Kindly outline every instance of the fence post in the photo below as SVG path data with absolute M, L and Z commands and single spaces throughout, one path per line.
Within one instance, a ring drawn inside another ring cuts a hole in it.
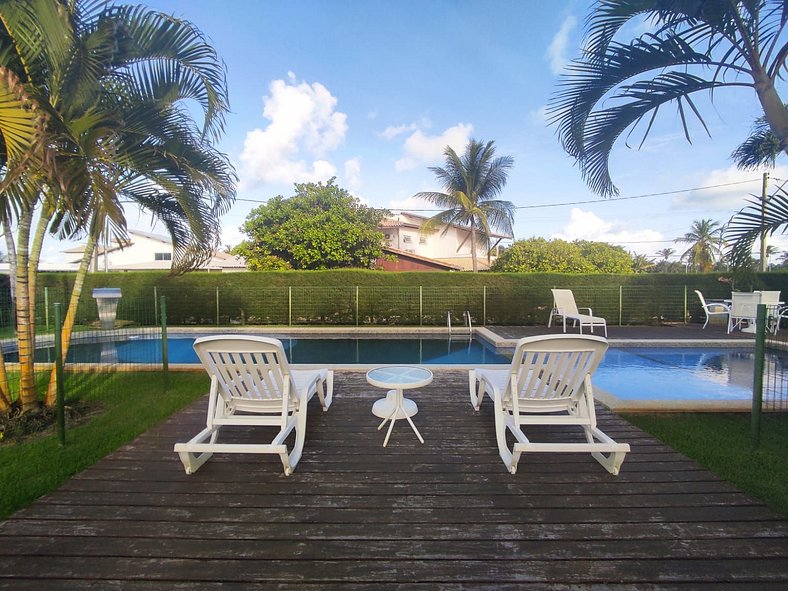
M 483 285 L 483 302 L 482 325 L 486 326 L 487 304 L 487 287 Z
M 162 366 L 164 377 L 164 386 L 165 392 L 168 388 L 168 354 L 167 331 L 167 322 L 166 301 L 165 296 L 161 296 L 160 303 L 161 327 L 162 364 Z
M 684 286 L 684 324 L 688 324 L 688 289 L 686 283 Z
M 220 323 L 220 312 L 219 291 L 219 287 L 217 284 L 216 289 L 216 294 L 215 298 L 216 308 L 216 325 L 218 326 Z
M 288 286 L 288 325 L 291 326 L 292 324 L 292 286 Z
M 63 370 L 62 347 L 62 316 L 61 303 L 54 303 L 55 343 L 55 358 L 56 402 L 57 428 L 60 445 L 64 446 L 66 442 L 64 407 L 64 385 Z
M 753 384 L 752 410 L 751 419 L 751 432 L 752 448 L 758 448 L 760 441 L 761 413 L 762 408 L 763 388 L 763 379 L 765 347 L 766 312 L 767 306 L 764 304 L 758 304 L 757 308 L 756 327 L 756 337 Z
M 48 332 L 50 327 L 49 316 L 49 288 L 45 286 L 44 289 L 44 298 L 45 302 L 44 306 L 45 308 L 45 321 L 46 331 Z
M 360 325 L 359 324 L 359 286 L 355 286 L 355 306 L 356 326 Z
M 154 324 L 157 325 L 159 324 L 159 316 L 158 299 L 158 295 L 157 286 L 153 285 L 154 297 Z
M 619 323 L 618 321 L 619 326 L 622 326 L 623 304 L 623 287 L 621 284 L 619 287 Z
M 419 325 L 422 326 L 423 324 L 423 286 L 419 285 Z

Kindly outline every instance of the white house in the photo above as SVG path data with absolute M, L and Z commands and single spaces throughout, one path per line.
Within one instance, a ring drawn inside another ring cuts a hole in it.
M 444 262 L 468 270 L 472 268 L 470 232 L 468 228 L 457 225 L 451 225 L 444 235 L 445 226 L 430 234 L 423 233 L 421 229 L 428 218 L 414 214 L 402 212 L 385 219 L 378 228 L 384 234 L 386 246 L 422 257 Z M 477 260 L 481 270 L 489 268 L 487 250 L 483 244 L 477 244 Z M 493 252 L 502 241 L 511 239 L 511 237 L 499 234 L 491 234 Z M 496 257 L 490 256 L 489 263 L 493 261 Z
M 97 250 L 94 260 L 94 271 L 168 270 L 172 267 L 173 245 L 169 238 L 133 229 L 128 231 L 129 241 L 122 243 L 117 243 L 108 247 L 100 246 Z M 198 270 L 230 272 L 246 271 L 245 261 L 240 257 L 222 251 L 214 251 L 212 258 Z M 84 245 L 79 245 L 63 252 L 75 255 L 74 261 L 69 259 L 69 263 L 78 263 L 84 251 Z

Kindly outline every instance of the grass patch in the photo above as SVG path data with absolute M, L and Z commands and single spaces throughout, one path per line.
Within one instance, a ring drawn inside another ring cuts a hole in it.
M 695 460 L 708 469 L 779 512 L 788 515 L 788 435 L 788 413 L 770 413 L 762 415 L 760 446 L 753 450 L 751 443 L 751 415 L 747 413 L 726 414 L 708 413 L 661 413 L 657 414 L 630 414 L 624 416 L 628 421 L 658 438 L 674 449 Z
M 37 498 L 57 488 L 61 483 L 136 437 L 208 391 L 209 379 L 204 372 L 179 372 L 170 374 L 168 390 L 164 391 L 162 374 L 155 372 L 114 372 L 108 373 L 69 375 L 66 388 L 68 394 L 67 403 L 75 401 L 99 405 L 103 411 L 82 423 L 67 429 L 67 443 L 63 448 L 59 445 L 57 434 L 51 431 L 19 444 L 7 444 L 0 447 L 0 519 L 4 519 Z

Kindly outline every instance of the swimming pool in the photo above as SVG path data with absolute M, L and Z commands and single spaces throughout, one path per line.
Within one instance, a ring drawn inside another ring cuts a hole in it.
M 477 365 L 510 363 L 512 352 L 499 351 L 485 342 L 477 340 L 418 339 L 408 338 L 296 338 L 278 337 L 282 342 L 290 363 L 297 364 L 342 365 L 418 364 L 437 365 Z M 68 362 L 75 363 L 162 364 L 161 340 L 157 338 L 143 338 L 111 342 L 73 344 L 68 350 Z M 194 337 L 171 337 L 167 339 L 168 349 L 168 362 L 174 364 L 198 364 L 199 360 L 193 348 Z M 54 358 L 53 348 L 43 348 L 36 351 L 36 361 L 48 361 Z
M 606 391 L 623 400 L 751 400 L 754 369 L 754 352 L 750 349 L 665 348 L 611 348 L 594 376 L 594 389 Z M 767 351 L 766 364 L 770 370 L 783 374 L 788 366 L 788 356 Z
M 625 401 L 659 400 L 746 401 L 751 399 L 754 365 L 752 349 L 679 348 L 665 347 L 653 348 L 640 347 L 636 348 L 610 348 L 593 379 L 597 393 L 606 393 Z M 289 338 L 280 336 L 291 363 L 343 366 L 356 365 L 409 364 L 470 366 L 511 363 L 512 350 L 496 349 L 484 341 L 447 340 L 443 338 Z M 69 363 L 162 364 L 160 339 L 140 338 L 113 342 L 73 344 L 69 349 Z M 194 337 L 170 337 L 168 341 L 168 359 L 171 364 L 197 364 L 198 360 L 192 348 Z M 788 383 L 788 353 L 767 352 L 766 368 L 778 383 Z M 40 349 L 37 353 L 37 361 L 52 361 L 54 354 L 52 350 Z M 15 361 L 7 353 L 7 361 Z

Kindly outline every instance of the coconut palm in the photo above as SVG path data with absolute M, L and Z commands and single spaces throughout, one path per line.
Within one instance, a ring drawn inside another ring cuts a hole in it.
M 654 261 L 646 255 L 642 254 L 636 254 L 632 253 L 632 269 L 634 273 L 643 273 L 648 271 L 654 267 L 655 265 Z
M 187 22 L 140 7 L 95 2 L 56 0 L 0 0 L 0 61 L 19 76 L 32 96 L 44 106 L 49 117 L 45 140 L 53 155 L 48 166 L 30 167 L 4 195 L 7 220 L 16 224 L 17 326 L 20 362 L 20 398 L 24 409 L 36 404 L 33 376 L 34 309 L 35 275 L 44 235 L 49 231 L 61 237 L 88 236 L 85 259 L 75 282 L 65 328 L 69 332 L 94 244 L 106 232 L 116 238 L 125 238 L 126 222 L 121 202 L 131 200 L 163 221 L 173 238 L 176 268 L 185 269 L 202 260 L 218 242 L 218 219 L 233 200 L 235 178 L 227 159 L 211 146 L 221 132 L 227 106 L 223 65 L 197 29 Z M 193 119 L 184 102 L 197 102 L 205 115 L 200 127 Z M 38 226 L 32 227 L 35 213 L 39 214 Z
M 661 107 L 674 101 L 687 141 L 690 137 L 688 118 L 695 116 L 708 134 L 708 129 L 693 98 L 698 93 L 712 94 L 722 87 L 748 87 L 754 89 L 769 127 L 784 152 L 788 152 L 788 112 L 775 87 L 775 80 L 784 72 L 788 46 L 783 35 L 787 13 L 784 0 L 597 0 L 588 19 L 583 55 L 570 64 L 549 104 L 549 121 L 556 126 L 563 147 L 578 163 L 583 177 L 591 189 L 604 196 L 618 193 L 610 175 L 609 162 L 612 146 L 625 131 L 632 132 L 640 121 L 644 124 L 643 144 Z M 613 39 L 645 20 L 650 29 L 627 44 Z
M 447 233 L 452 224 L 467 228 L 470 232 L 472 267 L 474 272 L 478 272 L 478 243 L 483 244 L 488 254 L 491 246 L 490 236 L 493 231 L 499 231 L 512 237 L 514 206 L 511 202 L 495 199 L 505 187 L 508 171 L 513 167 L 513 158 L 509 156 L 495 157 L 494 141 L 485 143 L 471 139 L 461 157 L 448 145 L 444 151 L 446 162 L 445 167 L 429 167 L 443 186 L 444 192 L 432 191 L 416 193 L 415 197 L 426 200 L 445 210 L 430 218 L 424 225 L 424 231 L 432 231 L 444 226 L 443 235 Z
M 714 267 L 716 261 L 722 258 L 722 239 L 724 228 L 721 224 L 710 219 L 694 220 L 690 231 L 683 236 L 675 239 L 675 243 L 685 243 L 691 246 L 680 256 L 684 260 L 699 272 L 711 271 Z

